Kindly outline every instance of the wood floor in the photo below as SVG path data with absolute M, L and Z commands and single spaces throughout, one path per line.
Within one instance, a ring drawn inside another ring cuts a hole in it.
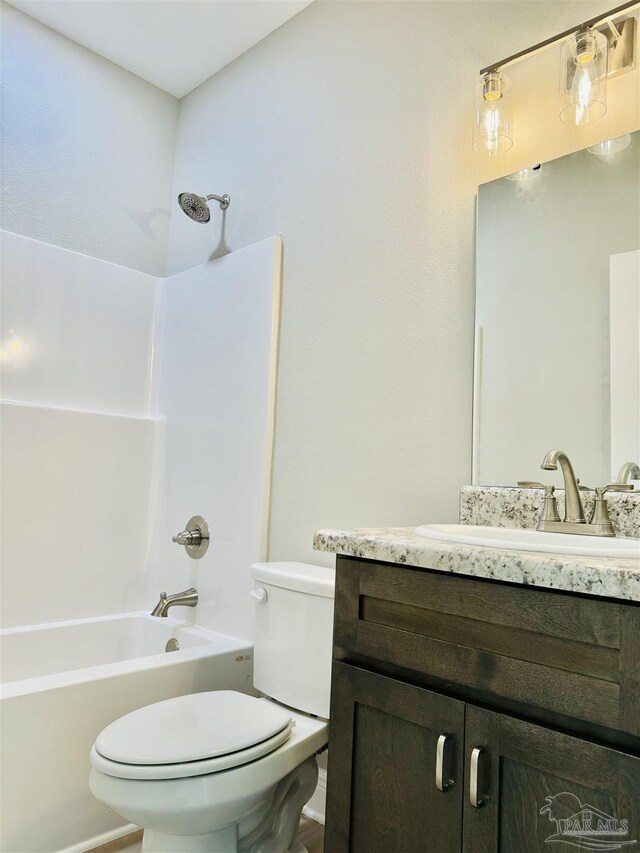
M 324 826 L 309 818 L 303 815 L 300 822 L 298 838 L 307 849 L 309 853 L 323 853 L 324 841 Z
M 310 853 L 323 853 L 324 827 L 312 819 L 302 816 L 300 823 L 298 837 Z M 140 853 L 142 841 L 142 831 L 140 831 L 102 846 L 94 849 L 89 853 Z

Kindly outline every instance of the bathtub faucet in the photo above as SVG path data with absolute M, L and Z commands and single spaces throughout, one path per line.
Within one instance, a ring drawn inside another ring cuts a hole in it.
M 178 605 L 184 606 L 195 607 L 198 602 L 198 592 L 194 587 L 168 596 L 166 592 L 160 593 L 160 600 L 151 613 L 152 616 L 161 617 L 166 617 L 170 607 Z

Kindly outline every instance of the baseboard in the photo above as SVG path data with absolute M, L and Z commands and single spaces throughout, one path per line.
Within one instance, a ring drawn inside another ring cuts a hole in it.
M 318 784 L 314 793 L 303 809 L 303 814 L 308 817 L 323 825 L 325 824 L 326 794 L 326 787 L 327 771 L 323 768 L 319 768 Z
M 139 831 L 139 827 L 132 824 L 126 824 L 126 825 L 91 838 L 78 844 L 65 848 L 59 853 L 88 853 L 93 850 L 131 834 Z

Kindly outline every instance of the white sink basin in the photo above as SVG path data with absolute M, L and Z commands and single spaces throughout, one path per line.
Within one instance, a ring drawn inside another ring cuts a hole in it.
M 640 539 L 630 538 L 600 537 L 542 532 L 530 530 L 454 524 L 429 524 L 415 528 L 415 533 L 430 539 L 494 548 L 544 552 L 557 554 L 640 559 Z

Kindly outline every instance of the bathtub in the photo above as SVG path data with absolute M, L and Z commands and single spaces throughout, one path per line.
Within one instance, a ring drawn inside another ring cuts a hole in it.
M 0 850 L 4 853 L 54 853 L 58 851 L 80 853 L 117 838 L 135 829 L 93 798 L 88 787 L 90 747 L 99 731 L 119 716 L 144 705 L 178 695 L 212 689 L 233 689 L 252 693 L 252 648 L 242 641 L 171 617 L 157 618 L 142 612 L 0 630 L 0 686 L 1 751 Z M 178 641 L 179 650 L 165 652 L 166 643 L 172 638 Z

